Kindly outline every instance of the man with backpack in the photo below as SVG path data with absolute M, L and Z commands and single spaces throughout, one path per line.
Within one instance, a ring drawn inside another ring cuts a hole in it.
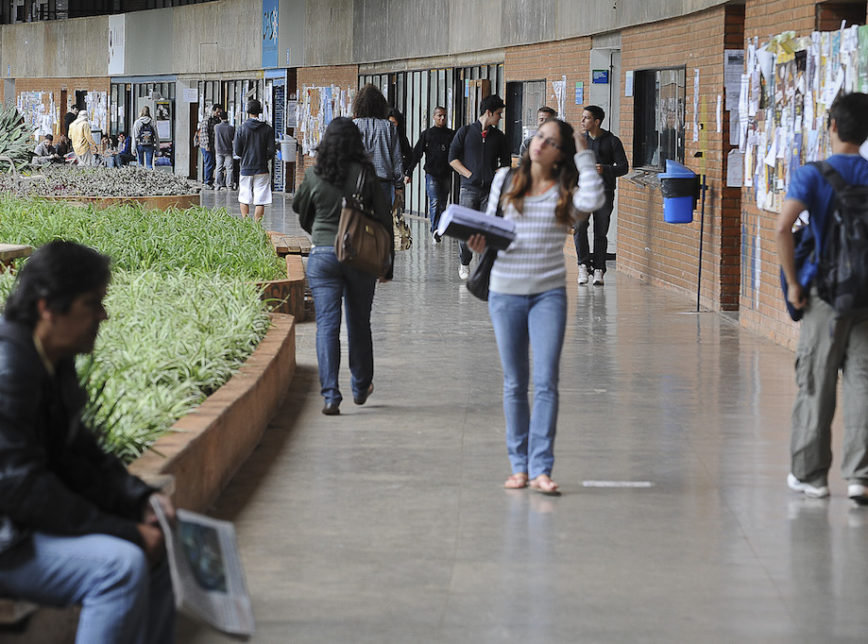
M 153 162 L 154 154 L 159 142 L 155 124 L 151 118 L 150 111 L 148 106 L 143 106 L 140 112 L 140 116 L 135 122 L 133 126 L 133 139 L 137 158 L 137 162 L 140 167 L 153 169 Z
M 848 484 L 848 497 L 861 505 L 868 504 L 868 233 L 868 161 L 859 155 L 859 147 L 868 137 L 868 94 L 854 93 L 837 98 L 828 111 L 828 126 L 832 155 L 824 162 L 808 164 L 794 171 L 775 229 L 779 260 L 784 274 L 789 304 L 802 315 L 796 365 L 797 396 L 792 415 L 791 447 L 791 469 L 787 481 L 790 488 L 815 499 L 829 496 L 828 473 L 831 466 L 831 424 L 835 412 L 838 371 L 843 372 L 842 389 L 844 427 L 842 473 Z M 808 252 L 796 251 L 792 228 L 804 210 L 809 211 L 809 234 L 801 237 L 814 247 Z M 797 266 L 796 255 L 806 258 L 807 265 Z

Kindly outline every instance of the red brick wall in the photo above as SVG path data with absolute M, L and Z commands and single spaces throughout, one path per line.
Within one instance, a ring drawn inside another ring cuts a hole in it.
M 297 73 L 297 85 L 300 108 L 305 86 L 329 86 L 334 85 L 343 88 L 358 88 L 358 65 L 345 65 L 343 66 L 330 66 L 298 68 Z M 300 162 L 296 164 L 296 188 L 303 178 L 306 167 L 314 161 L 310 156 L 302 156 L 299 148 Z
M 684 66 L 686 71 L 685 86 L 685 165 L 700 174 L 705 173 L 707 184 L 702 264 L 701 305 L 714 310 L 729 310 L 737 308 L 739 275 L 738 258 L 740 218 L 738 190 L 725 188 L 726 154 L 729 150 L 727 112 L 723 112 L 723 132 L 716 132 L 716 97 L 724 94 L 724 50 L 727 46 L 742 48 L 740 11 L 721 6 L 685 17 L 622 30 L 622 70 L 635 70 Z M 637 185 L 622 178 L 619 182 L 618 269 L 654 284 L 681 290 L 695 299 L 698 279 L 701 205 L 697 205 L 692 225 L 663 223 L 662 199 L 659 189 Z M 627 97 L 622 100 L 621 137 L 632 166 L 634 101 Z M 700 69 L 700 122 L 703 126 L 698 142 L 693 141 L 694 71 Z M 732 33 L 740 36 L 734 43 Z
M 743 189 L 742 194 L 741 273 L 742 283 L 739 302 L 739 316 L 741 325 L 768 337 L 780 344 L 794 348 L 797 340 L 798 326 L 790 320 L 786 312 L 779 283 L 779 267 L 774 236 L 774 223 L 778 213 L 761 210 L 756 207 L 753 190 Z M 815 3 L 804 0 L 773 0 L 764 2 L 750 2 L 746 5 L 745 24 L 745 40 L 758 36 L 760 46 L 768 40 L 769 35 L 776 35 L 786 30 L 794 30 L 798 36 L 810 35 L 815 25 Z
M 571 99 L 575 82 L 584 82 L 587 93 L 590 82 L 589 73 L 589 54 L 591 46 L 591 38 L 578 38 L 568 40 L 508 48 L 505 52 L 504 65 L 504 77 L 507 82 L 546 79 L 547 95 L 546 104 L 556 108 L 556 103 L 552 95 L 551 82 L 566 76 L 567 84 L 567 97 L 564 118 L 576 127 L 581 117 L 581 106 L 575 105 Z

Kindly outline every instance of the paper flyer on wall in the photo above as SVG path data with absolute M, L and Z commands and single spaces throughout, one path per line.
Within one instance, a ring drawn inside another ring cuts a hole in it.
M 157 498 L 153 496 L 152 504 L 166 539 L 166 546 L 176 606 L 179 611 L 230 635 L 245 637 L 254 633 L 254 620 L 239 553 L 233 524 L 181 509 L 177 510 L 175 526 L 171 526 Z

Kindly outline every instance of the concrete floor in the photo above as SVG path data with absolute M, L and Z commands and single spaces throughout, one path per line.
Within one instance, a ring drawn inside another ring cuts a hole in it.
M 414 247 L 399 256 L 394 283 L 378 286 L 373 315 L 377 389 L 364 408 L 353 406 L 348 390 L 339 417 L 321 415 L 312 322 L 297 326 L 298 372 L 289 396 L 258 449 L 237 474 L 212 511 L 215 516 L 235 521 L 257 622 L 255 642 L 533 642 L 735 642 L 867 642 L 868 509 L 851 505 L 837 471 L 831 476 L 832 499 L 808 500 L 787 491 L 788 421 L 794 390 L 791 353 L 713 313 L 694 314 L 692 300 L 609 271 L 605 287 L 575 287 L 575 269 L 570 265 L 568 326 L 561 371 L 561 407 L 554 473 L 564 494 L 558 499 L 500 487 L 509 472 L 503 437 L 500 366 L 486 306 L 472 297 L 458 280 L 455 243 L 431 244 L 421 220 L 413 219 Z M 231 640 L 185 621 L 179 626 L 179 642 L 227 642 Z M 264 222 L 271 229 L 298 230 L 295 218 L 279 199 Z M 638 487 L 595 487 L 595 481 L 642 485 Z M 344 361 L 341 384 L 348 389 L 348 372 Z M 205 201 L 234 198 L 221 192 Z

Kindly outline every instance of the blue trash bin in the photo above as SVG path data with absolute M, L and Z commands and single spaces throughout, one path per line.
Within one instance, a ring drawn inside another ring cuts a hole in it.
M 664 222 L 679 224 L 693 222 L 693 214 L 700 192 L 700 183 L 698 175 L 677 161 L 666 159 L 666 172 L 659 174 L 664 205 Z

